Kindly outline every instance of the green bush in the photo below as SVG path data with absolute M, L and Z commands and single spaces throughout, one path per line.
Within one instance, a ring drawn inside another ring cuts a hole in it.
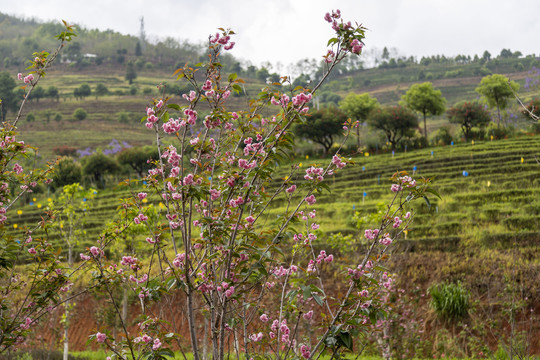
M 81 121 L 87 118 L 87 112 L 82 108 L 78 108 L 74 111 L 73 116 L 73 118 L 79 121 Z
M 457 321 L 468 316 L 470 306 L 469 299 L 470 295 L 460 282 L 456 283 L 441 283 L 430 287 L 429 292 L 432 298 L 431 301 L 431 306 L 434 310 L 436 314 L 441 320 L 450 322 Z

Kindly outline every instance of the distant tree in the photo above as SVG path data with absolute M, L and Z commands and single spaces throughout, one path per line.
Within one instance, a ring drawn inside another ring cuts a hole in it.
M 76 99 L 80 98 L 83 99 L 91 95 L 91 90 L 90 86 L 86 83 L 82 83 L 78 88 L 74 89 L 74 95 Z
M 498 115 L 498 127 L 500 127 L 501 117 L 500 109 L 504 110 L 507 107 L 509 98 L 513 97 L 513 94 L 519 90 L 519 84 L 514 81 L 510 81 L 506 76 L 499 74 L 494 74 L 482 78 L 479 86 L 474 90 L 485 98 L 489 107 L 492 108 L 496 107 Z
M 95 88 L 94 93 L 96 97 L 96 99 L 100 96 L 104 96 L 108 94 L 109 92 L 108 88 L 102 83 L 98 83 Z
M 511 50 L 509 49 L 502 49 L 500 55 L 501 58 L 511 58 L 513 54 Z
M 133 82 L 133 80 L 137 78 L 137 74 L 135 68 L 134 63 L 130 61 L 130 62 L 127 63 L 125 79 L 128 81 L 129 81 L 130 86 Z
M 45 89 L 41 86 L 36 86 L 33 90 L 31 94 L 31 99 L 35 99 L 37 103 L 40 99 L 45 97 L 46 93 Z
M 389 143 L 391 144 L 392 150 L 395 150 L 401 139 L 406 136 L 409 136 L 414 129 L 418 127 L 418 120 L 416 114 L 408 108 L 401 106 L 394 106 L 390 107 L 386 107 L 375 109 L 370 115 L 368 119 L 368 124 L 375 129 L 382 130 L 385 134 Z
M 266 67 L 261 67 L 256 73 L 256 77 L 261 81 L 266 82 L 268 77 L 270 76 L 270 74 Z
M 483 59 L 487 62 L 488 61 L 490 61 L 491 57 L 491 53 L 490 55 L 489 51 L 485 50 L 487 51 L 484 51 L 482 58 Z
M 81 44 L 78 42 L 72 42 L 66 49 L 65 55 L 72 61 L 78 61 L 82 58 L 81 51 Z
M 370 96 L 368 93 L 360 94 L 349 93 L 344 100 L 340 102 L 340 107 L 346 114 L 350 118 L 355 121 L 362 122 L 367 120 L 370 112 L 379 107 L 380 105 L 377 99 Z M 360 149 L 360 124 L 356 124 L 357 134 L 357 145 Z
M 428 137 L 427 130 L 426 119 L 427 115 L 439 115 L 444 113 L 445 109 L 446 100 L 442 95 L 440 90 L 434 90 L 431 82 L 424 82 L 426 83 L 412 85 L 406 93 L 402 97 L 402 104 L 413 110 L 417 111 L 423 115 L 424 125 L 424 135 L 426 142 Z
M 388 50 L 386 46 L 385 48 L 384 46 L 382 54 L 382 59 L 386 59 L 385 60 L 389 58 L 389 54 L 390 55 Z
M 32 113 L 28 113 L 26 116 L 26 121 L 29 122 L 34 122 L 35 120 L 35 115 Z
M 484 106 L 476 102 L 464 102 L 457 104 L 448 110 L 447 113 L 450 122 L 457 124 L 461 127 L 466 141 L 469 139 L 469 133 L 473 127 L 477 127 L 482 128 L 488 125 L 491 119 L 489 113 Z
M 153 167 L 152 164 L 147 163 L 149 159 L 157 160 L 159 157 L 159 155 L 154 147 L 132 147 L 122 150 L 117 156 L 118 162 L 122 165 L 126 165 L 132 168 L 137 174 L 141 179 L 149 169 Z
M 82 108 L 78 108 L 74 111 L 73 116 L 73 118 L 79 121 L 85 120 L 87 116 L 87 112 Z
M 0 72 L 0 97 L 1 101 L 0 105 L 1 109 L 1 118 L 2 122 L 6 121 L 6 115 L 8 111 L 16 111 L 19 103 L 19 98 L 17 94 L 14 90 L 17 84 L 9 72 Z
M 347 119 L 347 115 L 339 109 L 334 107 L 330 107 L 312 112 L 306 123 L 302 124 L 297 124 L 294 128 L 295 135 L 296 134 L 311 140 L 323 146 L 325 155 L 333 144 L 334 137 L 342 132 L 343 124 Z
M 56 113 L 54 119 L 54 120 L 58 122 L 62 120 L 62 114 L 60 113 Z
M 142 52 L 140 42 L 137 42 L 135 48 L 135 56 L 137 56 L 137 57 L 142 55 Z
M 138 92 L 138 88 L 134 85 L 132 85 L 129 90 L 130 95 L 136 95 Z
M 46 96 L 57 101 L 59 100 L 59 89 L 52 85 L 48 87 L 46 91 Z
M 55 188 L 60 188 L 66 185 L 68 185 L 81 182 L 82 178 L 82 169 L 80 164 L 76 162 L 73 158 L 69 157 L 64 157 L 59 159 L 53 173 L 52 178 L 53 179 L 52 186 Z
M 84 175 L 88 176 L 95 185 L 100 188 L 105 188 L 105 176 L 108 174 L 112 174 L 116 173 L 119 169 L 118 163 L 114 159 L 99 152 L 96 153 L 84 158 L 83 171 Z

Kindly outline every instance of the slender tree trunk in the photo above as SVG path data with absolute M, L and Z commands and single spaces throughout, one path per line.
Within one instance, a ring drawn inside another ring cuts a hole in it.
M 359 120 L 356 125 L 357 127 L 357 150 L 359 150 L 361 145 L 360 138 L 360 125 Z
M 63 343 L 64 347 L 63 356 L 63 360 L 68 360 L 69 348 L 69 344 L 68 331 L 69 327 L 68 323 L 69 319 L 69 309 L 68 311 L 69 305 L 69 301 L 66 301 L 65 306 L 65 312 L 64 317 L 65 315 L 64 324 L 64 341 Z
M 426 144 L 428 139 L 427 132 L 426 118 L 426 114 L 424 111 L 423 115 L 424 125 L 424 134 L 426 142 Z
M 498 128 L 500 128 L 501 117 L 500 110 L 498 102 L 497 101 L 497 105 L 498 119 Z

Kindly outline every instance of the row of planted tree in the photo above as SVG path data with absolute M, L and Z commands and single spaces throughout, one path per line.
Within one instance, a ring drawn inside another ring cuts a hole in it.
M 461 131 L 461 136 L 466 141 L 499 138 L 506 137 L 511 130 L 505 128 L 508 115 L 500 113 L 509 107 L 517 95 L 519 84 L 499 74 L 483 77 L 476 91 L 484 101 L 466 101 L 460 102 L 449 108 L 446 107 L 446 100 L 439 90 L 434 89 L 432 83 L 428 82 L 412 85 L 402 97 L 400 104 L 396 106 L 381 106 L 376 98 L 367 93 L 359 94 L 351 93 L 339 104 L 339 108 L 331 107 L 320 109 L 312 113 L 310 124 L 295 125 L 295 133 L 323 146 L 326 154 L 332 146 L 336 136 L 340 135 L 343 122 L 348 118 L 356 120 L 357 149 L 368 146 L 361 143 L 362 124 L 366 123 L 373 129 L 382 132 L 389 147 L 393 150 L 406 147 L 411 142 L 423 147 L 428 145 L 427 117 L 446 114 L 450 123 L 458 125 Z M 540 113 L 540 98 L 536 98 L 521 109 L 521 116 L 529 122 L 530 128 L 534 131 L 538 131 L 538 117 Z M 448 127 L 444 127 L 433 136 L 433 143 L 448 145 L 454 140 Z M 419 127 L 418 114 L 423 118 L 423 135 L 418 134 Z M 484 130 L 491 124 L 489 134 Z

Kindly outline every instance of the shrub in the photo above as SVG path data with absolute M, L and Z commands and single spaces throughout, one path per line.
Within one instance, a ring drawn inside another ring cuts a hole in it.
M 429 288 L 429 293 L 432 297 L 431 302 L 431 306 L 439 318 L 444 321 L 453 322 L 464 318 L 468 315 L 470 306 L 469 299 L 470 295 L 460 282 L 456 283 L 440 283 Z
M 82 108 L 78 108 L 74 111 L 73 116 L 73 118 L 76 120 L 81 121 L 87 118 L 87 112 Z

